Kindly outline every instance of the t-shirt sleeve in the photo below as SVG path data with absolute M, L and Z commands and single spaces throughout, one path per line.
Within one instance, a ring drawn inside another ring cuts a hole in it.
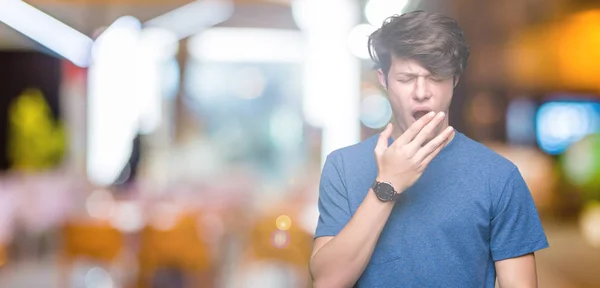
M 319 187 L 319 198 L 318 202 L 319 216 L 315 234 L 315 238 L 325 236 L 334 236 L 338 234 L 348 222 L 351 216 L 346 188 L 342 176 L 342 165 L 340 155 L 334 152 L 327 156 L 322 172 Z
M 539 217 L 538 212 L 530 192 L 518 168 L 514 168 L 504 187 L 494 208 L 491 223 L 491 247 L 492 259 L 496 261 L 521 256 L 542 249 L 549 247 L 548 242 Z

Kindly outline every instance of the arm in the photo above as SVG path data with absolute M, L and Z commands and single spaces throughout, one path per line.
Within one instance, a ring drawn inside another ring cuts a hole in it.
M 373 252 L 375 245 L 393 207 L 393 202 L 385 203 L 378 200 L 371 188 L 363 202 L 346 226 L 334 237 L 320 237 L 315 240 L 313 251 L 310 262 L 310 269 L 315 288 L 326 287 L 352 287 L 358 279 L 367 265 Z
M 535 258 L 534 253 L 528 253 L 528 254 L 521 256 L 498 261 L 495 262 L 497 277 L 500 288 L 538 288 Z
M 394 201 L 383 202 L 378 199 L 374 192 L 371 188 L 352 217 L 347 208 L 347 202 L 345 186 L 340 184 L 340 175 L 330 177 L 336 174 L 327 162 L 323 175 L 328 175 L 322 179 L 320 193 L 320 217 L 319 224 L 322 228 L 318 228 L 310 263 L 310 270 L 315 288 L 326 287 L 352 287 L 360 277 L 369 262 L 377 242 L 394 205 Z M 417 121 L 388 148 L 388 140 L 392 132 L 391 124 L 381 133 L 375 151 L 378 169 L 378 180 L 392 183 L 398 194 L 411 186 L 420 177 L 427 166 L 443 147 L 454 131 L 450 128 L 446 129 L 432 140 L 424 144 L 433 134 L 438 124 L 442 121 L 444 113 L 434 118 L 434 112 Z
M 497 199 L 497 203 L 494 208 L 494 216 L 491 222 L 491 241 L 490 245 L 492 258 L 495 264 L 498 283 L 501 288 L 522 287 L 537 287 L 537 276 L 534 252 L 549 246 L 534 202 L 527 186 L 518 169 L 515 166 Z

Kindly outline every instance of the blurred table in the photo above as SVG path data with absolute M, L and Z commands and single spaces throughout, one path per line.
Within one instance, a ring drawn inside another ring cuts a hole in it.
M 576 222 L 565 222 L 548 219 L 544 219 L 543 224 L 551 247 L 536 253 L 537 264 L 538 268 L 539 287 L 552 288 L 587 288 L 600 287 L 600 249 L 596 249 L 586 243 L 582 237 Z

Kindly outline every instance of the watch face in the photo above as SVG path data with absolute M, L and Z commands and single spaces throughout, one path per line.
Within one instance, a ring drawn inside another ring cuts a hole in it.
M 390 184 L 385 182 L 381 182 L 376 186 L 375 193 L 380 200 L 383 201 L 390 201 L 394 199 L 395 193 L 394 189 L 393 188 Z

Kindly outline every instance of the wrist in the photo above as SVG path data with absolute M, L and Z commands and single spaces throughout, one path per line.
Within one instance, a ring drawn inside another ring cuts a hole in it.
M 392 180 L 392 177 L 387 176 L 383 175 L 379 175 L 376 177 L 376 181 L 379 182 L 385 182 L 390 184 L 393 188 L 396 194 L 397 195 L 401 194 L 404 190 L 402 184 Z

